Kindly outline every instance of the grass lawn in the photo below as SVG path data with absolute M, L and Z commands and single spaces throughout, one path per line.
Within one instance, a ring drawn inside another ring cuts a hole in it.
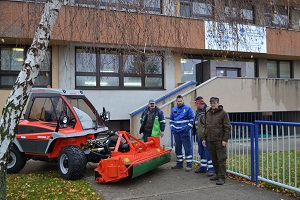
M 84 179 L 73 181 L 65 180 L 61 178 L 57 170 L 51 170 L 49 171 L 42 171 L 23 174 L 20 173 L 16 174 L 7 174 L 7 199 L 35 199 L 33 200 L 40 199 L 52 199 L 77 200 L 101 200 L 101 198 L 96 194 L 92 188 Z
M 300 150 L 291 150 L 290 152 L 286 151 L 281 151 L 270 153 L 259 153 L 259 175 L 264 178 L 273 180 L 283 184 L 287 184 L 294 187 L 300 188 Z M 227 161 L 227 169 L 250 176 L 251 174 L 251 164 L 249 155 L 238 155 L 234 156 L 230 156 Z M 266 188 L 274 191 L 281 192 L 288 194 L 295 197 L 300 197 L 300 194 L 290 190 L 268 183 L 260 181 L 259 186 L 260 187 Z

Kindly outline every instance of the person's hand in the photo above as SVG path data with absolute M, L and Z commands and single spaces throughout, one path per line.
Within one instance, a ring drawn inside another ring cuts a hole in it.
M 206 140 L 202 140 L 202 144 L 205 148 L 206 146 Z
M 164 131 L 161 131 L 160 136 L 163 137 L 164 135 Z
M 226 141 L 222 141 L 222 146 L 225 147 L 226 147 L 227 143 Z

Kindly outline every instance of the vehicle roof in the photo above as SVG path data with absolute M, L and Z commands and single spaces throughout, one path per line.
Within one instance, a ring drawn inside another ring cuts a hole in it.
M 68 90 L 56 88 L 32 88 L 30 92 L 33 93 L 45 93 L 43 94 L 48 93 L 56 94 L 67 95 L 83 95 L 83 91 L 79 90 Z

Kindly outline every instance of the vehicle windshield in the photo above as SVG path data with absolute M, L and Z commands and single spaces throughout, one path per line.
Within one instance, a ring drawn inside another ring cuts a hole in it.
M 93 107 L 89 101 L 82 97 L 78 96 L 66 96 L 66 97 L 73 108 L 75 112 L 78 117 L 83 128 L 84 129 L 96 128 L 95 127 L 96 119 L 98 119 L 97 125 L 99 126 L 103 126 L 103 123 L 99 116 L 96 115 L 98 115 L 95 108 Z

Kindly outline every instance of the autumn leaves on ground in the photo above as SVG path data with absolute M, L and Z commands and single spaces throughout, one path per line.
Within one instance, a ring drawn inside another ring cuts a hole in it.
M 48 171 L 36 172 L 25 174 L 7 174 L 7 199 L 42 199 L 69 199 L 94 200 L 102 200 L 97 195 L 89 184 L 83 179 L 74 181 L 66 180 L 61 178 L 58 171 Z

